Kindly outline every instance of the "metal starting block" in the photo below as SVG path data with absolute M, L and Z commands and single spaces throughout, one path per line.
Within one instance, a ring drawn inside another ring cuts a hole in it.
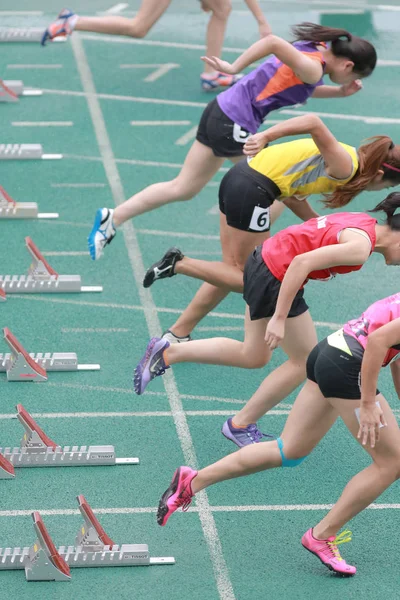
M 81 275 L 60 275 L 51 267 L 30 237 L 25 237 L 26 246 L 32 257 L 32 262 L 28 270 L 28 275 L 0 275 L 0 288 L 7 293 L 21 294 L 30 293 L 67 293 L 90 292 L 99 292 L 103 291 L 103 286 L 81 286 Z
M 26 579 L 30 581 L 65 581 L 71 579 L 70 568 L 79 567 L 83 568 L 102 567 L 167 565 L 176 563 L 174 557 L 150 557 L 148 546 L 144 544 L 127 544 L 117 545 L 105 532 L 83 495 L 79 495 L 77 499 L 84 522 L 76 537 L 76 546 L 61 546 L 57 550 L 43 522 L 39 512 L 33 512 L 34 527 L 38 538 L 32 547 L 0 548 L 0 570 L 25 569 Z
M 44 28 L 22 28 L 0 27 L 0 42 L 41 42 L 44 32 Z M 65 42 L 67 38 L 58 37 L 51 41 L 58 42 Z
M 43 153 L 43 149 L 41 144 L 0 144 L 0 160 L 36 160 L 40 159 L 45 160 L 61 159 L 63 155 L 61 154 L 47 154 Z
M 40 96 L 43 94 L 42 90 L 31 88 L 25 88 L 23 82 L 19 80 L 9 80 L 5 81 L 0 79 L 0 102 L 19 102 L 19 96 Z
M 6 295 L 4 291 L 5 290 L 0 289 L 0 302 L 6 300 Z
M 48 381 L 47 371 L 89 371 L 100 370 L 100 364 L 79 364 L 76 353 L 28 353 L 18 340 L 7 327 L 3 328 L 4 339 L 10 348 L 11 352 L 4 354 L 0 353 L 0 372 L 6 372 L 8 381 Z
M 0 219 L 49 219 L 58 218 L 59 214 L 57 213 L 39 213 L 37 203 L 29 202 L 15 202 L 2 186 L 0 186 Z
M 49 467 L 62 467 L 131 465 L 139 464 L 139 458 L 116 458 L 114 446 L 110 445 L 88 446 L 59 446 L 51 439 L 45 433 L 22 405 L 17 404 L 17 417 L 25 431 L 19 448 L 0 448 L 0 479 L 7 479 L 14 476 L 14 468 Z

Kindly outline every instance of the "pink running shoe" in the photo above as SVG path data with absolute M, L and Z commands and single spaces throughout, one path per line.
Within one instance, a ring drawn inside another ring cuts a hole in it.
M 309 529 L 303 536 L 301 542 L 304 548 L 318 557 L 323 564 L 327 566 L 330 570 L 343 576 L 353 576 L 356 572 L 356 567 L 347 564 L 345 560 L 341 556 L 337 546 L 340 544 L 351 541 L 351 532 L 348 530 L 344 531 L 336 537 L 332 536 L 325 540 L 317 540 L 313 535 L 312 529 Z
M 181 466 L 175 472 L 170 485 L 160 499 L 157 515 L 157 521 L 160 526 L 165 526 L 170 516 L 181 506 L 183 511 L 187 511 L 194 495 L 191 488 L 191 483 L 197 472 L 189 467 Z

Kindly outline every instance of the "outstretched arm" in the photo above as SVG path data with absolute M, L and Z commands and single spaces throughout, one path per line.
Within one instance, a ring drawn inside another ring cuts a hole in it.
M 265 339 L 270 349 L 275 349 L 283 339 L 286 319 L 293 301 L 297 293 L 301 288 L 310 273 L 316 270 L 328 269 L 338 265 L 361 265 L 368 259 L 371 248 L 369 240 L 356 233 L 348 231 L 340 237 L 347 241 L 331 246 L 327 246 L 296 256 L 292 261 L 288 268 L 281 285 L 274 314 L 267 327 Z
M 338 98 L 351 96 L 361 90 L 363 86 L 361 80 L 356 80 L 348 84 L 340 86 L 324 85 L 316 87 L 312 95 L 313 98 Z
M 270 34 L 271 32 L 271 28 L 265 17 L 257 0 L 245 0 L 246 3 L 249 9 L 252 13 L 258 24 L 260 36 L 262 38 Z
M 282 201 L 295 215 L 303 221 L 305 221 L 319 216 L 319 214 L 314 210 L 306 199 L 298 199 L 294 196 L 287 198 L 283 199 Z
M 234 74 L 238 73 L 251 64 L 271 54 L 273 54 L 281 61 L 291 68 L 300 80 L 309 84 L 316 84 L 321 78 L 323 74 L 323 68 L 320 62 L 296 49 L 296 47 L 279 37 L 272 34 L 256 42 L 251 46 L 231 64 L 216 57 L 200 57 L 203 61 L 209 64 L 216 70 L 230 74 Z
M 395 360 L 395 361 L 391 363 L 390 368 L 391 366 L 391 372 L 394 385 L 398 397 L 400 400 L 400 360 Z
M 326 165 L 326 169 L 329 175 L 338 179 L 345 179 L 351 175 L 353 167 L 352 159 L 349 153 L 340 144 L 328 128 L 319 117 L 313 114 L 307 114 L 281 122 L 264 131 L 251 136 L 247 140 L 244 146 L 243 153 L 249 156 L 254 156 L 265 147 L 267 143 L 281 138 L 287 136 L 310 134 L 324 159 Z

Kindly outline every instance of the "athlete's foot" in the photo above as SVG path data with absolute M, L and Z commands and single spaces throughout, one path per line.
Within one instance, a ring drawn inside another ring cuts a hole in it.
M 229 418 L 223 425 L 221 432 L 228 439 L 235 443 L 239 447 L 245 446 L 261 442 L 263 437 L 274 439 L 274 436 L 262 433 L 257 427 L 255 423 L 249 425 L 245 427 L 235 427 L 233 424 L 232 418 Z
M 243 74 L 238 74 L 232 75 L 221 73 L 216 73 L 218 74 L 208 76 L 207 74 L 203 74 L 200 78 L 201 84 L 201 88 L 205 91 L 217 91 L 221 88 L 226 88 L 230 87 L 243 77 Z
M 151 286 L 156 280 L 174 276 L 175 274 L 175 266 L 177 262 L 182 260 L 184 256 L 180 250 L 175 247 L 171 247 L 160 260 L 153 264 L 146 272 L 143 282 L 143 287 L 147 288 Z
M 104 247 L 112 241 L 116 234 L 116 230 L 113 224 L 113 209 L 103 208 L 97 210 L 93 227 L 88 239 L 89 252 L 92 259 L 97 260 L 102 256 Z
M 313 530 L 309 529 L 303 536 L 301 542 L 304 548 L 319 558 L 321 562 L 331 570 L 343 576 L 353 576 L 356 572 L 356 567 L 347 564 L 345 560 L 341 556 L 337 546 L 340 544 L 351 541 L 351 531 L 345 531 L 337 536 L 332 536 L 325 540 L 318 540 L 313 535 Z
M 63 9 L 59 14 L 56 21 L 49 25 L 42 36 L 41 45 L 45 46 L 47 42 L 53 40 L 58 37 L 66 37 L 72 34 L 77 19 L 77 15 L 69 9 Z
M 167 341 L 171 344 L 176 343 L 183 343 L 191 341 L 192 338 L 191 338 L 190 334 L 186 336 L 178 336 L 174 334 L 171 330 L 168 330 L 163 333 L 162 338 Z
M 134 377 L 133 379 L 135 392 L 139 395 L 143 393 L 150 381 L 154 379 L 155 377 L 163 375 L 169 367 L 164 358 L 164 351 L 171 345 L 167 340 L 158 338 L 152 338 L 147 347 L 144 356 L 134 370 Z
M 185 466 L 180 466 L 175 472 L 172 480 L 168 488 L 161 497 L 157 513 L 157 521 L 160 526 L 165 526 L 169 518 L 181 506 L 183 511 L 187 511 L 194 495 L 191 486 L 192 481 L 197 474 L 197 471 Z

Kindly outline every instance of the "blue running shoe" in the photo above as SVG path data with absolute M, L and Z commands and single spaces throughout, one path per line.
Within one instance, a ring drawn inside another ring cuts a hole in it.
M 243 77 L 243 74 L 238 74 L 232 75 L 221 73 L 219 73 L 212 78 L 208 78 L 203 76 L 200 77 L 201 88 L 206 92 L 213 91 L 218 91 L 218 90 L 230 87 L 233 85 Z
M 243 447 L 252 444 L 259 443 L 263 437 L 274 439 L 274 436 L 262 433 L 257 427 L 255 423 L 242 428 L 237 428 L 233 426 L 231 417 L 224 424 L 221 431 L 225 437 L 233 442 L 239 447 Z
M 88 239 L 89 252 L 92 260 L 97 260 L 102 256 L 104 247 L 112 241 L 116 234 L 116 230 L 113 224 L 113 209 L 103 208 L 97 210 L 93 227 Z
M 134 370 L 134 377 L 133 379 L 135 392 L 140 395 L 144 392 L 149 382 L 155 378 L 155 377 L 163 375 L 168 368 L 171 368 L 166 363 L 163 354 L 170 344 L 167 340 L 154 337 L 151 339 L 148 345 L 144 356 Z
M 69 9 L 63 9 L 59 14 L 56 21 L 49 25 L 42 36 L 41 45 L 44 46 L 46 45 L 47 41 L 51 41 L 60 36 L 65 37 L 72 34 L 73 30 L 73 27 L 69 21 L 70 17 L 75 17 L 75 13 Z

